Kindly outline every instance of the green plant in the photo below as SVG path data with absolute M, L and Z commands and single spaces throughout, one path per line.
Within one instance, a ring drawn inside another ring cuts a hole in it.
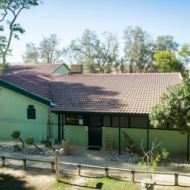
M 125 131 L 122 131 L 123 135 L 125 139 L 125 140 L 121 138 L 121 142 L 123 143 L 123 147 L 124 146 L 128 145 L 129 149 L 135 148 L 134 147 L 134 141 L 132 141 L 128 135 L 127 134 L 127 133 L 123 132 Z
M 55 150 L 52 145 L 50 141 L 48 141 L 45 143 L 45 147 L 50 147 L 54 150 Z
M 161 161 L 161 159 L 165 159 L 169 154 L 170 153 L 165 150 L 167 149 L 163 149 L 161 145 L 163 143 L 161 142 L 157 145 L 155 145 L 157 137 L 156 137 L 154 141 L 153 143 L 152 141 L 152 146 L 151 150 L 147 152 L 145 150 L 144 152 L 143 144 L 144 138 L 141 143 L 141 148 L 143 151 L 143 156 L 142 161 L 138 163 L 138 167 L 141 168 L 142 168 L 143 165 L 143 169 L 147 172 L 146 173 L 150 175 L 151 180 L 152 180 L 152 176 L 151 174 L 152 168 L 154 172 L 156 175 L 157 167 L 157 163 Z M 160 146 L 161 148 L 161 154 L 157 153 L 159 152 L 154 151 L 155 149 L 159 147 Z
M 34 137 L 30 136 L 32 137 L 28 137 L 26 141 L 27 144 L 29 145 L 33 145 L 38 149 L 41 151 L 44 151 L 38 147 L 34 142 Z
M 22 142 L 23 148 L 24 150 L 25 146 L 24 148 L 24 143 L 22 139 L 20 138 L 21 132 L 21 131 L 16 130 L 14 131 L 13 132 L 11 135 L 13 139 L 18 139 Z
M 15 144 L 17 145 L 13 145 L 13 150 L 16 151 L 20 150 L 20 149 L 19 145 Z

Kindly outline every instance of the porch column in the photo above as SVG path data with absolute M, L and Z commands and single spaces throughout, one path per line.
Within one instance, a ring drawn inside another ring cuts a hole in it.
M 121 144 L 120 139 L 121 139 L 120 136 L 120 115 L 119 117 L 119 155 L 121 155 L 121 151 L 120 142 Z
M 62 131 L 61 129 L 62 133 L 62 141 L 64 139 L 64 135 L 63 126 L 64 128 L 63 119 L 63 113 L 62 116 Z
M 189 135 L 187 133 L 187 161 L 189 161 Z
M 58 114 L 58 142 L 60 142 L 60 114 Z
M 149 115 L 147 118 L 147 153 L 149 150 L 149 122 L 150 124 L 149 119 Z

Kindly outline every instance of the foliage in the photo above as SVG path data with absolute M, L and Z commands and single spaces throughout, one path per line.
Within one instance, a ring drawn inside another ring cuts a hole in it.
M 60 41 L 60 39 L 58 39 L 56 34 L 53 34 L 48 38 L 43 37 L 43 40 L 41 41 L 39 46 L 40 56 L 43 61 L 43 62 L 47 63 L 51 63 L 62 62 L 62 60 L 60 60 L 60 58 L 63 54 L 63 50 L 61 49 L 59 49 Z
M 24 149 L 24 143 L 22 139 L 20 138 L 21 134 L 21 131 L 16 130 L 14 131 L 13 132 L 11 135 L 13 139 L 19 139 L 22 143 Z
M 123 135 L 125 139 L 124 141 L 121 137 L 121 142 L 123 143 L 123 147 L 124 146 L 128 145 L 129 149 L 135 148 L 134 147 L 134 141 L 132 141 L 128 135 L 126 135 L 128 134 L 124 132 L 124 131 L 122 131 Z
M 86 61 L 82 62 L 83 69 L 83 73 L 86 74 L 93 73 L 97 73 L 98 72 L 97 69 L 96 64 L 90 59 L 88 60 L 84 60 Z
M 177 51 L 179 46 L 179 44 L 178 43 L 174 41 L 174 37 L 170 35 L 161 35 L 163 36 L 158 36 L 156 40 L 156 49 L 159 51 L 166 51 L 168 50 L 173 51 Z
M 153 66 L 154 59 L 155 45 L 149 34 L 140 27 L 136 26 L 138 27 L 133 28 L 129 26 L 124 32 L 124 38 L 123 36 L 125 46 L 124 50 L 125 54 L 125 62 L 128 66 L 129 64 L 129 72 L 131 73 L 140 72 L 149 72 L 150 69 L 155 71 L 154 64 Z
M 182 45 L 181 49 L 178 53 L 182 60 L 182 62 L 184 62 L 186 66 L 187 66 L 190 61 L 190 44 L 182 44 Z
M 27 144 L 29 145 L 33 145 L 38 149 L 41 151 L 44 151 L 38 147 L 34 142 L 34 137 L 30 136 L 32 137 L 28 137 L 26 141 Z
M 184 79 L 181 83 L 171 86 L 167 88 L 167 92 L 162 94 L 161 98 L 160 96 L 161 101 L 160 103 L 153 106 L 151 112 L 149 116 L 151 123 L 155 128 L 169 122 L 175 122 L 174 128 L 180 129 L 180 133 L 184 135 L 186 132 L 189 136 L 190 135 L 189 131 L 190 123 L 190 86 L 187 79 Z
M 144 169 L 148 175 L 149 174 L 151 181 L 152 179 L 152 174 L 151 176 L 152 169 L 156 175 L 157 167 L 157 163 L 161 161 L 161 159 L 165 159 L 169 154 L 166 150 L 167 149 L 163 149 L 161 145 L 163 143 L 161 142 L 156 145 L 156 139 L 157 139 L 156 137 L 153 143 L 152 141 L 152 146 L 150 150 L 151 151 L 146 152 L 143 147 L 143 144 L 144 138 L 141 143 L 141 148 L 143 152 L 143 156 L 142 161 L 138 163 L 138 167 L 141 168 L 143 167 L 143 171 Z M 161 154 L 159 154 L 156 152 L 153 151 L 157 148 L 160 147 L 161 147 Z
M 36 47 L 34 43 L 30 42 L 31 43 L 27 43 L 26 46 L 26 52 L 24 52 L 24 54 L 22 56 L 25 63 L 39 63 L 40 54 L 37 47 Z
M 13 146 L 13 150 L 16 151 L 20 150 L 19 144 L 18 146 L 17 144 Z
M 3 12 L 1 15 L 0 22 L 3 22 L 7 16 L 9 12 L 12 13 L 13 18 L 9 21 L 8 19 L 6 22 L 9 26 L 9 35 L 8 39 L 6 36 L 0 36 L 0 51 L 3 58 L 3 63 L 1 64 L 0 71 L 0 75 L 4 74 L 3 73 L 3 70 L 6 64 L 6 57 L 8 54 L 11 42 L 13 37 L 18 40 L 19 40 L 19 34 L 23 34 L 25 31 L 25 29 L 21 27 L 19 23 L 15 23 L 21 11 L 25 9 L 29 9 L 34 6 L 38 6 L 41 2 L 38 0 L 1 0 L 0 3 L 0 8 Z M 4 30 L 4 25 L 0 25 L 0 32 L 3 32 Z
M 52 145 L 50 141 L 48 141 L 45 143 L 45 147 L 49 147 L 53 149 L 54 150 L 55 150 Z
M 155 54 L 154 55 L 155 60 L 156 58 L 156 62 L 154 64 L 158 69 L 158 71 L 163 73 L 168 72 L 181 72 L 182 75 L 185 76 L 185 67 L 184 63 L 183 63 L 178 59 L 177 59 L 174 51 L 166 50 L 168 51 L 162 51 L 164 52 L 158 51 L 157 50 Z

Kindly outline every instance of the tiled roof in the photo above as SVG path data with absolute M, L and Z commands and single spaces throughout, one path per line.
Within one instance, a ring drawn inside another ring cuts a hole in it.
M 5 69 L 4 68 L 3 75 L 15 75 L 32 74 L 50 74 L 56 69 L 63 64 L 61 63 L 57 64 L 29 64 L 15 65 L 11 65 L 11 70 Z
M 38 95 L 44 98 L 51 100 L 53 100 L 53 97 L 51 93 L 50 84 L 49 86 L 50 75 L 2 75 L 4 76 L 0 76 L 0 80 L 1 79 L 10 83 L 14 85 L 24 89 L 28 91 Z
M 54 111 L 83 112 L 113 113 L 125 113 L 146 114 L 150 112 L 151 107 L 160 101 L 160 95 L 164 92 L 166 92 L 166 88 L 177 83 L 180 83 L 181 79 L 179 73 L 158 73 L 149 73 L 147 74 L 120 74 L 82 75 L 64 75 L 52 76 L 52 92 L 54 96 L 54 103 L 58 105 L 51 110 Z
M 180 83 L 181 77 L 179 73 L 137 73 L 133 74 L 93 74 L 85 75 L 81 74 L 57 75 L 39 75 L 11 76 L 0 76 L 4 80 L 26 89 L 41 96 L 51 100 L 57 105 L 51 109 L 53 111 L 76 112 L 110 113 L 120 113 L 143 114 L 149 114 L 151 107 L 160 101 L 160 95 L 164 92 L 166 92 L 166 88 L 177 83 Z

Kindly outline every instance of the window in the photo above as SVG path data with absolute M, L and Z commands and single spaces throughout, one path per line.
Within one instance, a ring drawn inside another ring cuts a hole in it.
M 129 118 L 131 119 L 131 127 L 134 128 L 147 128 L 147 117 L 133 117 Z
M 29 105 L 27 109 L 27 118 L 30 119 L 36 119 L 36 115 L 34 106 L 33 105 Z
M 112 116 L 112 127 L 119 127 L 119 117 L 115 116 Z
M 75 125 L 75 115 L 66 115 L 66 124 L 69 125 Z
M 104 116 L 103 119 L 103 126 L 106 127 L 110 127 L 110 116 Z
M 167 129 L 167 124 L 168 123 L 164 124 L 156 128 L 152 125 L 150 123 L 150 127 L 149 125 L 150 129 Z
M 84 125 L 83 116 L 81 115 L 66 115 L 65 120 L 65 124 L 68 125 Z
M 120 124 L 122 128 L 127 128 L 128 126 L 128 117 L 120 117 Z

